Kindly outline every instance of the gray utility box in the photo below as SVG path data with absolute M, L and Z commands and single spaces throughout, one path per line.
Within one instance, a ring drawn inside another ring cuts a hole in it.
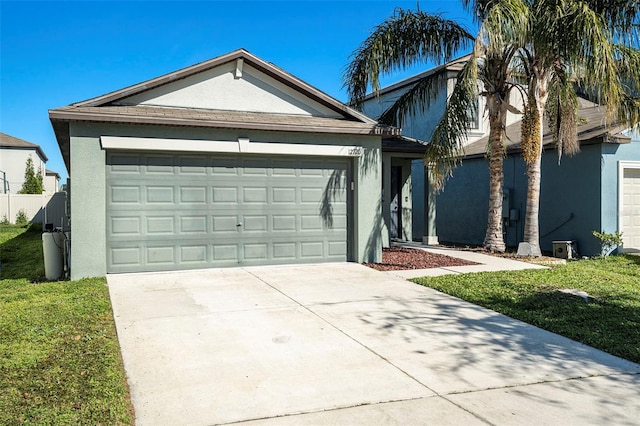
M 553 249 L 553 256 L 557 258 L 571 259 L 577 257 L 577 245 L 575 241 L 568 240 L 564 241 L 552 241 Z

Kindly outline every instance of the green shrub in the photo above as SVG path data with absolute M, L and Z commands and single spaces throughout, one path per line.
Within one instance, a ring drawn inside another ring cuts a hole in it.
M 0 221 L 0 225 L 9 225 L 10 223 L 8 219 L 6 214 L 5 214 Z
M 615 231 L 615 233 L 611 233 L 599 232 L 594 230 L 593 235 L 600 240 L 601 250 L 601 256 L 606 257 L 609 255 L 619 246 L 623 244 L 622 233 Z
M 19 226 L 25 226 L 29 224 L 29 222 L 26 213 L 24 209 L 20 209 L 16 216 L 16 219 L 15 224 Z

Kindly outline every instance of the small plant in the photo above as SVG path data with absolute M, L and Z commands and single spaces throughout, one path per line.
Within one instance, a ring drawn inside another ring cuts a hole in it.
M 6 214 L 5 214 L 0 221 L 0 225 L 9 225 L 10 223 L 8 219 Z
M 594 230 L 593 235 L 600 240 L 601 250 L 601 256 L 606 257 L 610 255 L 617 247 L 623 244 L 622 233 L 616 230 L 615 233 L 611 233 L 599 232 Z
M 28 225 L 29 222 L 26 213 L 24 209 L 20 209 L 17 214 L 15 223 L 19 226 L 24 226 Z

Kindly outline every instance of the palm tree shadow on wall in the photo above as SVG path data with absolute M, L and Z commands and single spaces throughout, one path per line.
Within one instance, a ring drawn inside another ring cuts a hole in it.
M 333 210 L 332 201 L 342 196 L 341 194 L 344 193 L 346 198 L 348 175 L 346 170 L 334 170 L 331 174 L 323 193 L 320 208 L 320 212 L 323 223 L 326 228 L 333 228 Z M 355 162 L 354 173 L 361 171 L 362 176 L 365 177 L 373 172 L 378 172 L 377 166 L 379 162 L 379 155 L 378 150 L 370 149 L 363 149 L 362 156 Z
M 382 190 L 382 174 L 379 154 L 379 150 L 371 149 L 363 149 L 362 155 L 358 160 L 354 162 L 353 173 L 358 173 L 362 178 L 366 178 L 373 173 L 376 180 L 380 183 L 377 203 L 375 208 L 376 216 L 371 231 L 367 240 L 366 251 L 364 258 L 369 259 L 375 259 L 375 255 L 382 246 L 382 235 L 383 227 L 382 220 L 379 216 L 382 212 L 382 202 L 381 198 Z M 320 207 L 320 214 L 324 227 L 328 229 L 332 229 L 334 225 L 334 210 L 333 205 L 335 201 L 339 200 L 348 203 L 349 182 L 354 179 L 350 177 L 346 170 L 334 170 L 331 174 L 323 192 Z M 354 199 L 351 205 L 347 205 L 347 214 L 355 215 L 356 211 L 348 212 L 355 207 Z M 369 212 L 361 212 L 359 214 L 368 214 Z
M 334 170 L 331 174 L 323 193 L 320 206 L 320 213 L 324 227 L 329 229 L 333 228 L 334 221 L 333 212 L 333 201 L 346 196 L 346 170 Z

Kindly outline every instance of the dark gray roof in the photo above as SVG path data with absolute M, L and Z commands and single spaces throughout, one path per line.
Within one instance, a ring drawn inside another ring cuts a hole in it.
M 403 136 L 399 136 L 395 137 L 382 139 L 382 152 L 388 152 L 399 153 L 416 154 L 419 156 L 424 156 L 428 143 L 416 139 Z M 415 155 L 411 156 L 415 158 Z
M 602 143 L 614 143 L 621 144 L 630 142 L 630 138 L 621 134 L 621 132 L 628 129 L 628 126 L 616 124 L 606 125 L 605 120 L 606 112 L 605 108 L 587 100 L 579 98 L 580 109 L 579 110 L 579 119 L 585 122 L 578 125 L 578 137 L 580 145 L 584 145 Z M 506 133 L 507 139 L 505 142 L 507 154 L 512 153 L 520 152 L 521 128 L 521 123 L 519 121 L 506 127 Z M 488 135 L 465 147 L 463 158 L 472 158 L 486 155 L 487 151 Z M 554 139 L 544 119 L 543 147 L 549 149 L 554 147 Z
M 146 106 L 88 106 L 78 107 L 73 105 L 50 111 L 51 120 L 68 120 L 149 124 L 179 125 L 188 126 L 243 129 L 278 130 L 326 133 L 393 135 L 399 134 L 399 129 L 384 125 L 374 125 L 365 122 L 333 118 L 283 114 L 189 108 L 181 108 Z
M 0 147 L 15 149 L 32 149 L 36 150 L 41 158 L 46 162 L 48 159 L 44 152 L 39 145 L 20 139 L 4 133 L 0 133 Z
M 69 146 L 69 121 L 111 122 L 141 124 L 190 126 L 195 127 L 246 129 L 320 133 L 375 135 L 386 137 L 398 136 L 402 131 L 394 127 L 379 124 L 374 120 L 342 103 L 272 64 L 259 59 L 242 48 L 228 54 L 116 91 L 101 96 L 60 108 L 49 110 L 49 116 L 67 168 L 70 169 Z M 186 108 L 177 108 L 150 106 L 136 106 L 116 105 L 119 100 L 190 76 L 238 59 L 242 59 L 248 64 L 339 114 L 341 118 L 331 118 L 296 115 Z

